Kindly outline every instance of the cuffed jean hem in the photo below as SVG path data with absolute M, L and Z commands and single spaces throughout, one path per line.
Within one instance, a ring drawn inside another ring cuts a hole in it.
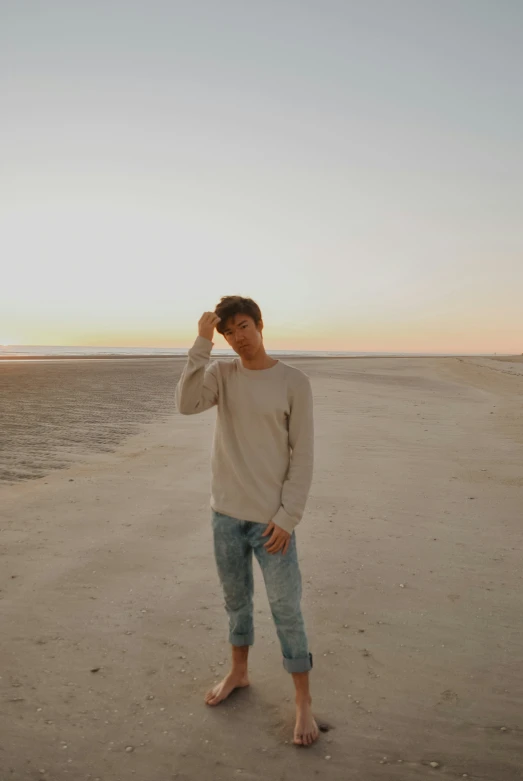
M 244 635 L 236 634 L 230 634 L 229 639 L 230 644 L 234 646 L 250 646 L 254 645 L 254 632 Z
M 291 659 L 283 658 L 283 664 L 284 668 L 290 673 L 302 673 L 309 672 L 313 667 L 313 658 L 310 652 L 307 657 L 298 659 Z

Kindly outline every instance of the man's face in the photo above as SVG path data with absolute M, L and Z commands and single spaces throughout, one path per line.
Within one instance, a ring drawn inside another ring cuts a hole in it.
M 258 350 L 262 342 L 262 322 L 259 323 L 257 328 L 254 321 L 250 316 L 240 314 L 231 318 L 226 322 L 223 335 L 228 343 L 235 352 L 242 357 L 249 358 L 254 356 Z

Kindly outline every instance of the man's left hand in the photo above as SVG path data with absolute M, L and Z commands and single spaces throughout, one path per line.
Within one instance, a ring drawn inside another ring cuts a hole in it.
M 291 539 L 291 535 L 272 521 L 268 524 L 267 528 L 262 536 L 264 537 L 270 534 L 270 538 L 264 546 L 268 553 L 273 554 L 282 551 L 282 555 L 285 555 L 289 547 Z

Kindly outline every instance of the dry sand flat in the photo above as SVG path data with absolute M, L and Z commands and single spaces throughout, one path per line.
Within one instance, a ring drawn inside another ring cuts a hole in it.
M 261 582 L 257 575 L 257 643 L 252 653 L 253 686 L 214 711 L 203 706 L 202 693 L 227 667 L 226 622 L 213 561 L 208 507 L 209 451 L 214 413 L 188 418 L 169 411 L 181 361 L 67 361 L 0 365 L 0 394 L 3 444 L 0 492 L 0 779 L 82 779 L 162 781 L 169 779 L 345 779 L 397 781 L 442 777 L 506 781 L 520 779 L 523 762 L 523 572 L 521 564 L 523 505 L 523 364 L 518 359 L 376 359 L 296 361 L 312 378 L 316 404 L 317 451 L 315 479 L 307 513 L 299 532 L 307 619 L 315 663 L 313 690 L 317 715 L 334 727 L 310 750 L 291 747 L 292 687 L 282 665 Z

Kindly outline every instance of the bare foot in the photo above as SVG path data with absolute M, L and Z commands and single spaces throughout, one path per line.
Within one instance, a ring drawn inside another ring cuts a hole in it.
M 319 735 L 319 729 L 312 713 L 312 700 L 296 703 L 296 725 L 294 733 L 294 745 L 310 746 L 316 741 Z
M 226 699 L 236 688 L 241 688 L 249 686 L 249 681 L 247 672 L 243 673 L 237 673 L 231 672 L 218 684 L 207 693 L 205 699 L 207 705 L 214 706 Z

